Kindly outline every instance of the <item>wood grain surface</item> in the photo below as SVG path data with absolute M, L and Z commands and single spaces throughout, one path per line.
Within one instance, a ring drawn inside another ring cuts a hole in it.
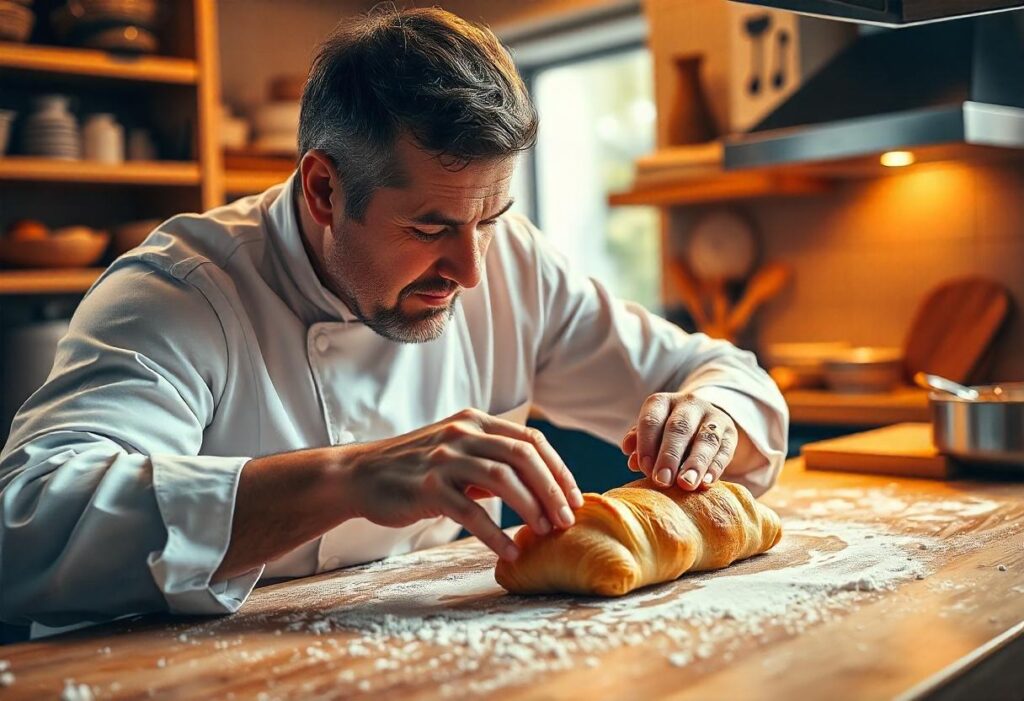
M 1024 613 L 1024 484 L 1012 482 L 902 480 L 885 477 L 804 471 L 799 461 L 790 461 L 779 485 L 762 500 L 782 514 L 786 534 L 775 550 L 716 573 L 689 576 L 615 600 L 510 597 L 493 582 L 493 557 L 474 539 L 358 567 L 259 588 L 237 615 L 220 618 L 149 617 L 0 649 L 14 676 L 14 684 L 0 690 L 2 699 L 58 698 L 67 679 L 88 686 L 95 698 L 418 699 L 449 698 L 554 699 L 908 699 L 926 696 L 980 659 L 1021 639 Z
M 918 371 L 935 374 L 957 382 L 971 384 L 976 367 L 1006 319 L 1010 309 L 1010 293 L 1001 283 L 981 277 L 968 277 L 948 281 L 930 292 L 921 304 L 911 325 L 904 344 L 904 352 L 906 376 L 910 380 Z
M 801 456 L 808 470 L 826 470 L 878 474 L 889 474 L 902 477 L 921 477 L 935 479 L 950 478 L 956 470 L 952 459 L 938 452 L 934 445 L 932 424 L 928 423 L 908 422 L 810 443 L 801 447 Z

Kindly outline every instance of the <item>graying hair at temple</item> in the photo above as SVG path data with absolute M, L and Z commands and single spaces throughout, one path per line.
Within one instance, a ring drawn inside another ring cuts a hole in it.
M 299 134 L 299 155 L 311 149 L 323 150 L 333 161 L 343 181 L 347 216 L 361 220 L 374 190 L 382 186 L 399 186 L 404 180 L 394 161 L 394 145 L 400 137 L 409 136 L 422 148 L 437 155 L 446 166 L 456 169 L 474 160 L 506 157 L 531 147 L 536 139 L 537 115 L 525 86 L 508 53 L 491 31 L 437 8 L 398 10 L 387 4 L 355 20 L 345 19 L 318 48 L 303 92 Z

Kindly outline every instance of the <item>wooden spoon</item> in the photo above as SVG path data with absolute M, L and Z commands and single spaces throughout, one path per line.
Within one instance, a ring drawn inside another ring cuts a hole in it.
M 791 267 L 782 263 L 769 263 L 756 272 L 749 281 L 742 297 L 732 310 L 727 323 L 731 335 L 737 334 L 749 321 L 753 314 L 760 305 L 780 292 L 792 277 L 793 272 Z
M 680 296 L 686 305 L 699 329 L 704 329 L 709 325 L 698 283 L 694 278 L 685 264 L 679 260 L 670 260 L 668 267 L 671 277 Z

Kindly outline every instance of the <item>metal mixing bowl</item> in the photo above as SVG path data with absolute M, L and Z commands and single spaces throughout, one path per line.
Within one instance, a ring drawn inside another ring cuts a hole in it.
M 938 451 L 963 461 L 993 463 L 1024 467 L 1024 383 L 1005 383 L 1000 385 L 974 386 L 980 395 L 978 399 L 965 400 L 949 394 L 933 392 L 929 394 L 935 444 Z

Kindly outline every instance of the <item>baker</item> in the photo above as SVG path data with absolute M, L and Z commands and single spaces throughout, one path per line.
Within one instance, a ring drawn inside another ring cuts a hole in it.
M 211 615 L 236 611 L 260 579 L 303 576 L 448 542 L 464 527 L 505 559 L 516 558 L 515 546 L 497 524 L 501 499 L 539 533 L 570 527 L 582 499 L 573 475 L 540 432 L 524 425 L 531 405 L 555 422 L 621 444 L 631 466 L 663 484 L 695 490 L 724 476 L 760 494 L 773 483 L 784 459 L 787 416 L 782 397 L 751 354 L 700 334 L 690 335 L 636 305 L 618 301 L 597 281 L 580 276 L 527 219 L 510 213 L 510 183 L 518 154 L 535 142 L 537 115 L 506 50 L 489 31 L 438 9 L 389 10 L 345 21 L 316 54 L 302 97 L 298 169 L 283 185 L 203 214 L 182 214 L 162 223 L 141 246 L 118 259 L 85 296 L 58 348 L 53 373 L 18 413 L 0 462 L 0 619 L 8 623 L 61 626 L 150 611 Z

